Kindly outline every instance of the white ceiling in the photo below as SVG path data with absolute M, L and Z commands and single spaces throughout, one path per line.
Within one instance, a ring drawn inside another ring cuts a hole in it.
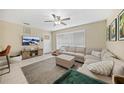
M 1 9 L 0 12 L 0 19 L 3 20 L 16 23 L 21 24 L 26 23 L 30 23 L 30 25 L 36 27 L 46 30 L 52 31 L 66 28 L 70 27 L 84 24 L 93 22 L 103 20 L 105 19 L 111 14 L 112 10 L 108 9 L 31 9 L 17 10 L 13 9 L 15 10 L 10 9 L 12 10 Z M 48 20 L 52 20 L 54 18 L 50 15 L 53 14 L 55 14 L 62 17 L 62 18 L 69 17 L 72 19 L 68 21 L 65 21 L 66 25 L 67 24 L 66 26 L 62 25 L 53 26 L 53 23 L 45 23 L 44 21 Z

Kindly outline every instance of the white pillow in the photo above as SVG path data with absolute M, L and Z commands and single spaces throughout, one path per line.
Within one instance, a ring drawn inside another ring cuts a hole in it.
M 103 49 L 101 52 L 101 59 L 107 51 L 107 49 Z
M 102 56 L 101 55 L 101 52 L 96 51 L 92 51 L 91 55 L 98 57 Z
M 100 62 L 89 64 L 87 67 L 90 71 L 96 73 L 97 74 L 106 75 L 106 76 L 110 75 L 113 67 L 113 61 L 100 61 Z
M 104 53 L 104 54 L 101 58 L 102 60 L 106 60 L 108 58 L 114 57 L 114 55 L 112 54 L 113 53 L 108 52 Z

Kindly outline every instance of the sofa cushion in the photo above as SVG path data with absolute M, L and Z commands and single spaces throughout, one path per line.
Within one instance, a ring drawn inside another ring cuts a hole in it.
M 62 53 L 70 55 L 75 55 L 75 53 L 73 52 L 66 52 L 66 51 Z
M 94 49 L 94 51 L 99 51 L 100 53 L 102 49 L 100 48 L 86 48 L 86 54 L 91 55 L 91 53 Z
M 112 72 L 113 75 L 124 75 L 124 61 L 122 61 L 118 59 L 115 59 L 114 57 L 114 64 Z
M 84 57 L 84 54 L 82 53 L 75 53 L 75 56 L 80 57 Z
M 83 62 L 86 64 L 90 64 L 93 63 L 100 62 L 100 60 L 91 59 L 87 59 Z
M 98 57 L 102 56 L 101 55 L 101 52 L 95 51 L 93 50 L 91 53 L 91 55 Z
M 64 51 L 61 53 L 71 55 L 79 57 L 84 57 L 84 54 L 83 53 L 79 53 L 69 52 Z
M 107 51 L 107 49 L 103 49 L 101 52 L 101 59 Z
M 101 59 L 101 60 L 105 60 L 112 59 L 114 57 L 115 57 L 112 53 L 108 52 L 104 53 L 104 54 Z
M 103 61 L 113 61 L 113 57 L 107 57 L 103 59 L 101 60 Z
M 85 60 L 88 59 L 97 60 L 101 60 L 100 57 L 96 57 L 91 55 L 87 55 L 85 56 Z
M 85 53 L 85 48 L 81 47 L 76 47 L 75 50 L 76 53 Z
M 98 62 L 90 64 L 87 66 L 89 70 L 97 74 L 99 74 L 109 76 L 111 73 L 113 66 L 113 61 L 100 61 L 102 62 Z
M 76 70 L 82 73 L 92 77 L 98 79 L 102 80 L 108 83 L 112 83 L 112 78 L 109 76 L 99 75 L 94 73 L 89 70 L 88 70 L 87 66 L 89 65 L 85 64 L 81 67 L 77 69 L 79 70 Z
M 75 52 L 75 47 L 69 47 L 67 51 L 70 52 Z

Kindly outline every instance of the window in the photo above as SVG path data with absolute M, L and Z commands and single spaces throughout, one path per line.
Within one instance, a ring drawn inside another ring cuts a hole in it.
M 85 31 L 72 31 L 74 32 L 70 32 L 60 33 L 56 35 L 56 41 L 57 49 L 59 49 L 64 46 L 77 47 L 85 47 Z

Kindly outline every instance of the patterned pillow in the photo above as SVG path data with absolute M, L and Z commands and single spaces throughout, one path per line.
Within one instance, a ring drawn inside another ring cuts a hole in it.
M 113 61 L 103 61 L 94 63 L 88 65 L 87 68 L 92 72 L 96 73 L 97 74 L 106 75 L 106 76 L 110 75 L 113 67 Z
M 100 57 L 101 53 L 101 52 L 96 51 L 92 51 L 91 55 L 98 57 Z

